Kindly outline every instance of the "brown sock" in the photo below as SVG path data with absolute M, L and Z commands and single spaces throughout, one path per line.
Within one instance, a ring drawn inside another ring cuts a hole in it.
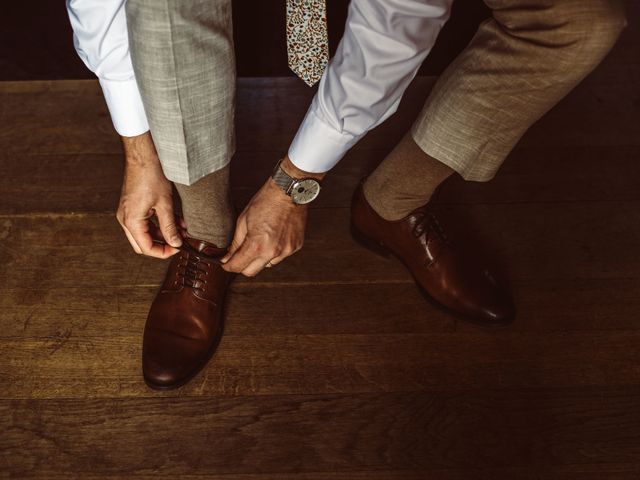
M 408 131 L 397 145 L 367 178 L 363 186 L 365 198 L 374 210 L 386 220 L 397 220 L 404 217 L 416 208 L 425 204 L 430 198 L 437 186 L 455 171 L 451 168 L 423 152 L 413 139 Z
M 182 202 L 183 217 L 187 226 L 188 236 L 212 243 L 220 248 L 227 247 L 231 242 L 235 225 L 235 212 L 230 195 L 230 185 L 229 181 L 230 163 L 221 169 L 207 175 L 189 186 L 175 183 Z

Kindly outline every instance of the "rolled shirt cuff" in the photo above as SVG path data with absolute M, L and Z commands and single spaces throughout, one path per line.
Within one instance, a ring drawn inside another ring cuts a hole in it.
M 333 168 L 354 145 L 358 142 L 359 138 L 352 135 L 340 132 L 328 124 L 319 117 L 312 106 L 307 112 L 289 149 L 288 154 L 290 161 L 298 168 L 309 173 L 323 173 Z
M 149 126 L 139 90 L 137 86 L 135 78 L 123 81 L 117 80 L 109 80 L 100 78 L 99 80 L 114 127 L 120 136 L 130 137 L 140 135 L 148 131 Z

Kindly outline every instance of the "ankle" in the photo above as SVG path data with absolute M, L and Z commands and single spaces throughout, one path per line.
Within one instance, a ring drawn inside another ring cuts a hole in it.
M 218 248 L 227 248 L 231 244 L 233 236 L 233 232 L 230 228 L 228 231 L 213 231 L 193 229 L 188 229 L 186 232 L 186 236 L 193 239 L 206 242 Z
M 417 208 L 426 204 L 430 199 L 437 186 L 429 192 L 423 189 L 419 195 L 411 196 L 401 192 L 396 192 L 389 188 L 375 188 L 379 186 L 372 187 L 366 180 L 363 185 L 363 193 L 367 202 L 376 213 L 386 221 L 395 221 L 404 218 Z

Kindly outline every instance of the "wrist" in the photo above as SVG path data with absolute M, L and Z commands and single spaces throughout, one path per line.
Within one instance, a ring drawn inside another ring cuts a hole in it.
M 283 204 L 294 207 L 301 206 L 304 205 L 297 205 L 287 193 L 274 182 L 273 178 L 269 178 L 267 181 L 267 185 L 266 187 L 274 199 Z
M 300 205 L 309 203 L 316 199 L 320 191 L 322 178 L 326 175 L 324 173 L 314 174 L 310 172 L 306 172 L 293 165 L 289 158 L 285 156 L 275 165 L 270 179 L 269 184 L 277 188 L 295 204 Z
M 296 179 L 312 178 L 320 181 L 326 176 L 327 172 L 313 173 L 315 172 L 309 172 L 299 169 L 291 160 L 286 154 L 282 161 L 281 166 L 285 173 L 292 177 Z
M 125 160 L 128 165 L 139 166 L 155 166 L 159 165 L 159 159 L 150 132 L 148 131 L 140 135 L 129 137 L 121 136 L 121 139 L 125 155 Z

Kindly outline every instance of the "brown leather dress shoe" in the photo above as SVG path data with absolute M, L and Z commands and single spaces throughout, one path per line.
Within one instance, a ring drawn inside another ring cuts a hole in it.
M 209 243 L 191 238 L 183 240 L 182 251 L 172 257 L 164 282 L 151 305 L 143 336 L 142 363 L 144 380 L 153 389 L 172 389 L 183 385 L 204 367 L 215 351 L 223 333 L 223 305 L 227 289 L 234 275 L 222 269 L 219 259 L 226 253 L 227 248 L 219 248 Z
M 365 198 L 362 185 L 363 179 L 352 197 L 351 222 L 352 234 L 359 243 L 385 256 L 393 254 L 401 260 L 413 275 L 416 282 L 426 296 L 448 310 L 471 322 L 487 326 L 496 326 L 510 324 L 515 316 L 515 307 L 508 291 L 500 286 L 492 274 L 472 255 L 456 247 L 445 234 L 429 203 L 414 210 L 404 218 L 394 221 L 387 221 L 376 213 Z

